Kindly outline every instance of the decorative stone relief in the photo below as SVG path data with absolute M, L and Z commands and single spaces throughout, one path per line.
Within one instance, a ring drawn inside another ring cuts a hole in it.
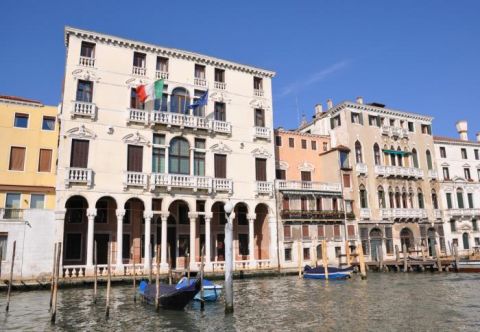
M 255 149 L 251 152 L 254 157 L 269 158 L 272 156 L 263 146 L 262 147 Z
M 267 110 L 271 109 L 270 108 L 270 107 L 264 100 L 258 99 L 254 99 L 249 103 L 252 108 L 257 108 Z
M 127 135 L 122 138 L 123 142 L 129 144 L 143 145 L 147 145 L 147 147 L 150 143 L 147 138 L 142 135 L 137 131 L 137 132 L 130 134 Z
M 77 80 L 79 79 L 84 80 L 96 82 L 99 82 L 101 78 L 93 71 L 84 69 L 77 69 L 72 72 L 72 76 Z
M 314 171 L 315 167 L 311 164 L 306 162 L 307 161 L 303 161 L 303 163 L 298 166 L 298 169 L 301 171 Z
M 125 82 L 126 86 L 127 84 L 128 89 L 135 88 L 140 85 L 144 85 L 149 83 L 149 80 L 144 79 L 140 78 L 131 78 L 126 81 Z
M 223 143 L 223 141 L 220 141 L 220 143 L 212 145 L 210 148 L 211 151 L 217 153 L 219 153 L 228 154 L 232 152 L 232 149 Z
M 70 129 L 65 133 L 64 138 L 69 137 L 76 138 L 91 139 L 95 139 L 97 135 L 91 130 L 86 128 L 83 124 L 81 126 Z
M 229 104 L 231 101 L 231 99 L 227 98 L 227 96 L 225 93 L 221 92 L 215 92 L 211 94 L 210 94 L 209 98 L 214 101 L 217 102 L 221 102 Z
M 289 168 L 289 164 L 287 162 L 283 161 L 279 161 L 278 163 L 277 161 L 276 168 L 282 170 L 287 170 Z

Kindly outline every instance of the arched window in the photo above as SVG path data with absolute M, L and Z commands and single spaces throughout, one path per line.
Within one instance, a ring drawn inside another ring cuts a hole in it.
M 437 196 L 436 191 L 432 189 L 432 195 L 431 193 L 432 200 L 432 204 L 434 208 L 434 209 L 438 209 L 439 208 L 438 205 L 438 200 Z
M 408 249 L 414 246 L 414 237 L 412 231 L 408 228 L 403 228 L 400 233 L 401 244 L 402 248 L 400 249 L 404 250 L 403 249 L 404 244 L 407 249 Z
M 408 208 L 407 198 L 407 194 L 405 190 L 405 188 L 402 193 L 402 207 L 404 208 Z
M 356 141 L 355 144 L 355 150 L 356 162 L 359 163 L 363 163 L 362 149 L 361 144 L 359 141 Z
M 424 209 L 424 201 L 423 194 L 420 188 L 419 187 L 417 196 L 418 198 L 418 206 L 420 209 Z
M 390 154 L 390 158 L 391 166 L 396 166 L 396 158 L 394 153 L 391 153 L 395 150 L 393 146 L 391 146 L 390 151 L 391 149 Z
M 410 208 L 414 208 L 414 194 L 412 189 L 410 187 L 409 192 L 409 204 Z
M 428 170 L 432 170 L 433 168 L 432 159 L 431 154 L 429 150 L 427 150 L 426 153 L 427 164 Z
M 461 189 L 457 189 L 457 199 L 458 207 L 459 209 L 463 209 L 464 208 L 463 191 Z
M 368 208 L 368 205 L 367 192 L 364 186 L 362 185 L 361 185 L 359 190 L 360 202 L 360 207 L 363 208 Z
M 386 208 L 385 195 L 384 191 L 382 186 L 379 186 L 377 190 L 378 194 L 379 209 L 380 208 Z
M 413 149 L 412 151 L 412 155 L 413 167 L 418 168 L 419 168 L 418 157 L 416 149 Z
M 186 113 L 188 112 L 187 107 L 190 103 L 190 99 L 188 91 L 184 88 L 179 87 L 181 88 L 175 88 L 172 92 L 171 99 L 170 112 L 179 113 Z
M 169 173 L 178 174 L 190 174 L 190 149 L 188 141 L 186 139 L 177 137 L 170 141 L 169 156 Z
M 393 189 L 390 186 L 389 191 L 389 207 L 391 208 L 395 208 L 394 195 Z
M 375 165 L 381 165 L 381 158 L 380 149 L 377 143 L 375 143 L 374 146 L 373 151 L 374 149 L 374 159 Z
M 397 208 L 401 208 L 401 194 L 398 188 L 399 187 L 395 188 L 395 207 Z
M 403 166 L 403 155 L 401 150 L 399 146 L 397 149 L 398 154 L 397 155 L 398 166 Z

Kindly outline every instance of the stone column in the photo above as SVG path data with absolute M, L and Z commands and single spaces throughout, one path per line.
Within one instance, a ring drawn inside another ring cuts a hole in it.
M 205 217 L 205 263 L 207 268 L 210 268 L 211 260 L 211 221 L 212 215 L 210 214 L 206 214 Z
M 168 269 L 167 254 L 168 249 L 167 246 L 167 228 L 168 224 L 167 224 L 169 213 L 170 212 L 162 212 L 161 217 L 161 268 L 164 269 Z
M 87 212 L 88 223 L 87 236 L 87 254 L 86 261 L 87 269 L 93 269 L 93 260 L 94 238 L 94 219 L 96 216 L 96 209 L 88 209 Z
M 165 149 L 165 172 L 163 173 L 168 174 L 169 172 L 169 146 L 166 146 Z
M 188 174 L 193 175 L 194 175 L 194 153 L 195 149 L 194 148 L 190 148 L 190 173 Z
M 122 272 L 123 270 L 123 218 L 125 214 L 125 210 L 123 209 L 117 209 L 116 213 L 117 221 L 117 243 L 116 270 Z
M 256 214 L 249 214 L 247 217 L 248 221 L 249 231 L 249 260 L 252 268 L 254 266 L 255 258 L 254 252 L 255 248 L 254 241 L 255 238 L 254 233 L 254 223 L 256 219 Z
M 270 232 L 270 251 L 269 249 L 270 257 L 270 262 L 271 266 L 275 266 L 278 264 L 278 260 L 277 239 L 277 220 L 275 216 L 271 214 L 268 217 L 269 228 Z
M 151 220 L 154 214 L 150 211 L 144 211 L 145 226 L 144 231 L 144 242 L 145 240 L 144 247 L 144 269 L 145 271 L 149 271 L 150 267 L 151 255 L 151 245 L 150 241 L 151 229 Z
M 196 259 L 196 222 L 197 214 L 195 213 L 191 213 L 191 211 L 188 215 L 188 216 L 190 220 L 190 243 L 189 247 L 190 261 L 190 269 L 192 269 L 196 268 L 196 263 L 195 265 Z

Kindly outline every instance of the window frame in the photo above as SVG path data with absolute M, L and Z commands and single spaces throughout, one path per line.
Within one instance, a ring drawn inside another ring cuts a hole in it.
M 16 112 L 15 111 L 13 125 L 14 128 L 25 129 L 29 129 L 29 124 L 30 122 L 29 115 L 28 113 Z M 17 117 L 20 118 L 26 118 L 26 125 L 25 127 L 21 126 L 17 126 Z
M 25 146 L 10 146 L 8 164 L 8 171 L 13 172 L 25 172 L 26 165 L 27 159 L 27 147 Z M 12 169 L 11 167 L 12 159 L 11 161 L 12 155 L 12 149 L 14 148 L 23 149 L 24 153 L 23 160 L 22 169 Z

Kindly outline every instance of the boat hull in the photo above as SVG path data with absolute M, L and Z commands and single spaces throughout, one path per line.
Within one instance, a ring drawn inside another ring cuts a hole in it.
M 475 273 L 480 273 L 480 261 L 476 260 L 474 261 L 462 261 L 458 263 L 458 272 Z
M 330 273 L 328 274 L 328 278 L 329 280 L 342 279 L 347 279 L 351 277 L 350 273 L 336 272 L 338 273 Z M 325 280 L 327 279 L 325 274 L 323 273 L 304 273 L 304 278 L 307 279 L 318 279 Z
M 220 296 L 221 296 L 222 288 L 217 286 L 209 287 L 211 286 L 204 286 L 204 294 L 203 299 L 204 301 L 213 302 L 217 301 Z M 200 292 L 193 298 L 196 300 L 202 301 L 200 300 L 202 300 Z
M 191 301 L 192 301 L 200 289 L 200 280 L 196 280 L 194 284 L 178 289 L 174 286 L 166 285 L 160 285 L 160 291 L 159 304 L 162 309 L 175 310 L 183 310 L 186 305 Z M 151 304 L 155 304 L 156 290 L 156 284 L 147 284 L 144 280 L 140 285 L 138 291 L 140 295 L 147 303 Z

